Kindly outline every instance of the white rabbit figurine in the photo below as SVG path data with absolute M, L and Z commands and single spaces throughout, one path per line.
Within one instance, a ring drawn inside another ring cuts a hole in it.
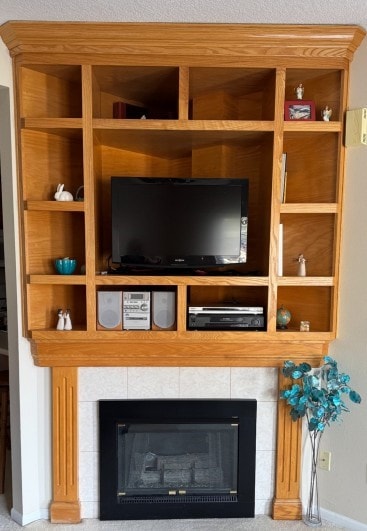
M 54 199 L 55 197 L 56 201 L 72 201 L 74 200 L 73 196 L 70 192 L 66 191 L 63 191 L 64 185 L 65 184 L 58 184 L 56 193 L 54 195 Z

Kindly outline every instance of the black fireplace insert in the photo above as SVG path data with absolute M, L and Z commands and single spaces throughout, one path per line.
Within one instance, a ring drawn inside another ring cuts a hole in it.
M 255 493 L 256 413 L 257 405 L 256 400 L 213 399 L 209 400 L 100 400 L 99 406 L 100 460 L 100 520 L 184 518 L 207 518 L 254 517 Z

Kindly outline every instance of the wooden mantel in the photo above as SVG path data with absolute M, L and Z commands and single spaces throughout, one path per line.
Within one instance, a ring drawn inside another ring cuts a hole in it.
M 53 478 L 52 523 L 77 523 L 81 517 L 78 490 L 78 368 L 108 366 L 282 367 L 286 358 L 318 365 L 337 335 L 340 243 L 341 239 L 344 162 L 343 131 L 348 99 L 349 65 L 366 32 L 361 27 L 342 25 L 295 25 L 21 22 L 13 21 L 0 26 L 0 35 L 13 58 L 18 146 L 20 223 L 22 234 L 24 333 L 30 341 L 35 365 L 52 368 Z M 211 176 L 214 170 L 218 177 L 248 177 L 250 185 L 249 234 L 249 263 L 241 267 L 239 276 L 102 276 L 111 247 L 102 213 L 109 209 L 109 177 L 115 175 L 154 177 Z M 176 293 L 176 331 L 114 331 L 97 329 L 97 292 L 141 287 L 169 288 Z M 292 422 L 284 401 L 279 401 L 273 517 L 277 519 L 301 519 L 300 482 L 301 424 Z M 209 305 L 214 299 L 222 304 L 227 300 L 240 300 L 243 305 L 263 305 L 267 329 L 260 331 L 191 331 L 187 329 L 187 308 L 190 303 Z M 314 100 L 317 113 L 316 121 L 292 121 L 284 118 L 284 102 L 294 99 L 294 86 L 303 80 L 310 100 Z M 158 118 L 143 120 L 113 119 L 112 104 L 116 100 L 143 107 L 158 100 L 164 111 Z M 71 276 L 55 275 L 52 260 L 61 256 L 75 256 L 86 270 Z M 69 191 L 84 185 L 84 202 L 58 203 L 52 199 L 56 187 L 61 181 Z M 59 307 L 70 308 L 74 326 L 72 331 L 55 331 L 55 319 Z M 291 308 L 294 325 L 288 330 L 277 330 L 277 309 L 282 305 Z M 294 271 L 294 257 L 305 251 L 309 269 L 307 277 L 298 277 Z M 287 202 L 281 201 L 282 154 L 286 152 L 288 165 Z M 279 226 L 284 224 L 284 273 L 278 276 Z M 333 106 L 332 122 L 324 123 L 320 117 L 325 104 Z M 300 332 L 299 320 L 311 319 L 311 332 Z M 279 372 L 279 392 L 286 383 Z

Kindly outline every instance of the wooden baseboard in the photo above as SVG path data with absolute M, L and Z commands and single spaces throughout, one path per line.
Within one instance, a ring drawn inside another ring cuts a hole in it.
M 81 521 L 81 517 L 80 502 L 52 502 L 50 509 L 50 519 L 51 523 L 63 523 L 67 524 L 74 523 L 78 523 Z
M 302 519 L 302 505 L 300 499 L 275 499 L 273 502 L 273 512 L 272 516 L 274 520 L 298 520 Z

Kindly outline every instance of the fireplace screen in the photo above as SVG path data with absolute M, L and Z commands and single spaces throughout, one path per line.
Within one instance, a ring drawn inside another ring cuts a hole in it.
M 167 495 L 236 493 L 237 487 L 238 424 L 220 423 L 195 424 L 191 423 L 173 424 L 118 424 L 117 429 L 118 451 L 118 496 L 129 496 L 159 494 Z
M 207 518 L 254 517 L 255 497 L 256 413 L 257 407 L 256 400 L 244 399 L 174 400 L 103 400 L 99 401 L 100 483 L 100 520 L 174 518 Z

